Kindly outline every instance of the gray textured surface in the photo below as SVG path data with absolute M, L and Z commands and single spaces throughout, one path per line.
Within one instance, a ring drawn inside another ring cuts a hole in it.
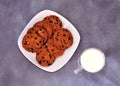
M 120 86 L 120 0 L 0 0 L 0 86 Z M 58 71 L 54 73 L 49 73 L 42 70 L 38 68 L 29 62 L 22 54 L 19 50 L 17 44 L 17 40 L 21 32 L 26 25 L 31 19 L 33 16 L 44 9 L 49 9 L 55 11 L 59 13 L 65 17 L 73 23 L 80 33 L 82 39 L 79 46 L 77 50 L 70 61 L 61 69 Z M 106 61 L 107 63 L 104 69 L 100 72 L 95 74 L 91 74 L 84 71 L 77 75 L 73 74 L 73 70 L 77 65 L 77 61 L 78 57 L 84 49 L 89 48 L 89 47 L 93 47 L 100 48 L 105 53 L 106 57 Z

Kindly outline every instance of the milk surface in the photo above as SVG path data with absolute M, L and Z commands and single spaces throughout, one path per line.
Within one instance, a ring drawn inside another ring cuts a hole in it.
M 99 50 L 94 48 L 90 48 L 90 49 L 84 51 L 82 54 L 80 59 L 81 65 L 86 71 L 93 73 L 100 71 L 104 66 L 105 64 L 105 58 L 104 53 L 101 53 L 103 52 Z

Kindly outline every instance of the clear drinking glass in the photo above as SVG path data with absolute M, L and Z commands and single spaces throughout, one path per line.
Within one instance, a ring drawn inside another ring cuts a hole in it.
M 79 71 L 80 73 L 83 69 L 88 72 L 93 73 L 99 72 L 101 69 L 102 71 L 102 69 L 105 65 L 105 56 L 103 52 L 99 49 L 95 48 L 87 48 L 89 49 L 85 49 L 78 59 L 78 66 L 74 71 L 75 74 L 78 74 Z

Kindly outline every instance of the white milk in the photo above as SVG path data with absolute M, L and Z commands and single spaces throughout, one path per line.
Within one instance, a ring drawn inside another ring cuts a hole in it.
M 103 52 L 98 49 L 94 48 L 90 48 L 86 50 L 82 53 L 80 60 L 81 64 L 81 65 L 83 68 L 84 69 L 89 72 L 94 73 L 99 71 L 104 67 L 105 63 L 105 57 Z

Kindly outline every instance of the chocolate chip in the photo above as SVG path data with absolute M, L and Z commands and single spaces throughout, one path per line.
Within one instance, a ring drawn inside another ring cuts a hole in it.
M 63 34 L 64 38 L 66 35 L 67 34 Z
M 50 23 L 53 23 L 53 21 L 49 20 Z
M 33 32 L 29 31 L 27 32 L 30 34 Z
M 39 61 L 39 64 L 41 64 L 41 61 Z
M 56 38 L 57 41 L 60 39 Z
M 57 46 L 60 48 L 61 48 L 61 46 Z
M 46 17 L 45 20 L 47 19 Z
M 64 45 L 62 45 L 62 48 L 64 48 Z
M 47 61 L 48 66 L 49 64 L 49 62 Z
M 72 37 L 68 37 L 68 40 L 72 40 Z
M 47 62 L 47 63 L 49 67 L 52 63 L 51 64 L 48 60 Z
M 25 43 L 22 44 L 27 45 L 26 41 Z
M 54 51 L 54 49 L 51 49 L 51 51 Z
M 53 23 L 57 25 L 59 23 Z
M 34 50 L 32 47 L 31 50 Z
M 43 28 L 43 26 L 40 26 L 40 28 Z
M 66 29 L 62 30 L 68 32 L 68 30 Z
M 39 55 L 39 52 L 36 54 Z
M 38 29 L 41 31 L 42 29 L 43 28 Z
M 29 38 L 29 36 L 26 37 Z
M 33 30 L 34 30 L 34 28 L 30 28 Z
M 44 56 L 42 56 L 42 59 L 44 59 Z
M 37 39 L 37 37 L 34 38 Z
M 31 48 L 31 52 L 34 52 L 34 50 L 35 49 Z
M 52 58 L 51 54 L 49 54 L 50 60 Z
M 51 64 L 48 64 L 49 67 Z
M 58 22 L 58 19 L 55 20 Z
M 60 23 L 60 27 L 62 27 L 62 23 Z
M 38 34 L 37 30 L 35 33 Z
M 64 40 L 63 40 L 64 42 L 66 41 Z

